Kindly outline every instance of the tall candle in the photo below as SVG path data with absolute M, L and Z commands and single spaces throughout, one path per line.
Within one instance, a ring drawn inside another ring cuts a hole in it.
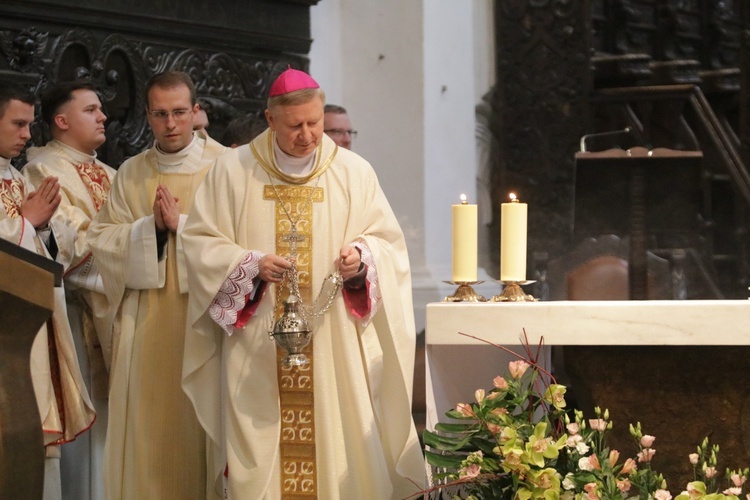
M 477 282 L 477 230 L 478 226 L 477 205 L 467 203 L 466 195 L 461 194 L 461 204 L 452 204 L 452 245 L 453 251 L 452 272 L 453 282 Z
M 510 193 L 511 202 L 501 204 L 501 243 L 500 266 L 500 281 L 526 281 L 527 222 L 527 204 L 519 202 L 514 193 Z

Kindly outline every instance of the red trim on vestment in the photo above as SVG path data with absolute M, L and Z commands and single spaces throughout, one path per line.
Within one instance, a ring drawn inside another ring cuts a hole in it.
M 267 282 L 260 280 L 255 296 L 251 301 L 249 298 L 249 294 L 245 296 L 246 302 L 245 306 L 238 312 L 237 320 L 233 326 L 238 329 L 242 329 L 246 325 L 257 309 L 265 291 Z

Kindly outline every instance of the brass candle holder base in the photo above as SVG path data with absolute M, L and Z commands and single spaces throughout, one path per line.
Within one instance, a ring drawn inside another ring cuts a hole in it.
M 530 280 L 528 281 L 501 281 L 505 286 L 501 294 L 495 296 L 490 299 L 491 302 L 533 302 L 538 300 L 531 295 L 524 292 L 520 285 L 524 285 L 534 283 L 536 280 Z
M 455 285 L 459 285 L 454 294 L 444 298 L 444 302 L 487 302 L 486 298 L 476 292 L 471 286 L 471 285 L 484 283 L 481 281 L 461 282 L 447 281 L 443 281 L 446 283 Z

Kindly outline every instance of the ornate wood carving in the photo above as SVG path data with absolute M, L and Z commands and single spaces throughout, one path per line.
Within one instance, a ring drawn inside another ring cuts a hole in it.
M 557 252 L 567 243 L 572 223 L 574 162 L 573 156 L 580 137 L 584 133 L 587 113 L 586 99 L 592 86 L 589 66 L 591 21 L 589 0 L 503 0 L 496 3 L 497 61 L 497 84 L 493 99 L 494 121 L 492 129 L 498 145 L 493 157 L 492 191 L 494 227 L 490 228 L 491 234 L 499 235 L 499 204 L 507 200 L 509 191 L 517 193 L 521 200 L 529 203 L 528 247 L 530 256 L 535 251 Z M 492 237 L 491 246 L 492 261 L 499 263 L 497 237 Z M 497 274 L 497 269 L 489 269 L 490 274 Z
M 246 114 L 262 116 L 269 82 L 288 66 L 306 68 L 307 60 L 301 55 L 309 50 L 309 6 L 318 0 L 290 0 L 277 2 L 217 0 L 212 2 L 124 0 L 107 2 L 105 6 L 94 0 L 63 0 L 52 2 L 6 0 L 0 6 L 0 79 L 9 79 L 30 85 L 37 94 L 56 82 L 83 78 L 92 80 L 100 90 L 107 120 L 107 141 L 99 153 L 104 161 L 116 167 L 125 159 L 145 149 L 152 139 L 144 114 L 145 102 L 143 93 L 146 80 L 156 72 L 172 69 L 185 71 L 194 78 L 200 100 L 205 103 L 210 122 L 209 133 L 217 138 L 231 119 Z M 31 145 L 42 144 L 48 140 L 48 134 L 39 123 L 35 123 Z M 20 157 L 15 164 L 24 163 Z

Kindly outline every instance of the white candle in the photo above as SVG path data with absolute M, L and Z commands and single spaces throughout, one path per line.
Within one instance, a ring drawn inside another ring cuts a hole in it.
M 478 226 L 477 205 L 467 203 L 466 196 L 461 194 L 461 204 L 452 204 L 452 245 L 453 251 L 452 272 L 453 282 L 477 282 L 477 230 Z
M 514 193 L 510 193 L 511 202 L 501 204 L 501 242 L 500 265 L 500 281 L 516 281 L 520 282 L 526 280 L 527 223 L 527 204 L 519 202 Z

